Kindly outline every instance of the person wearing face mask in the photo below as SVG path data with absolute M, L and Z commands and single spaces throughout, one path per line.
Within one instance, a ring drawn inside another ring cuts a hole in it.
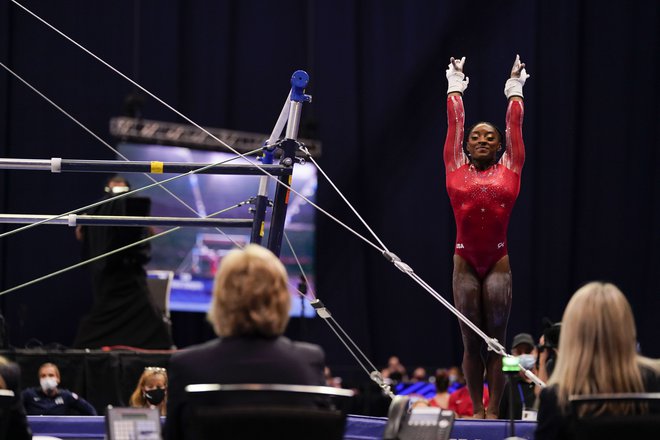
M 166 368 L 156 367 L 146 367 L 140 378 L 134 391 L 131 396 L 129 403 L 131 407 L 135 407 L 154 408 L 158 409 L 161 416 L 165 416 L 167 404 L 167 390 L 168 380 Z
M 58 367 L 54 364 L 50 363 L 46 363 L 40 366 L 38 374 L 40 386 L 26 389 L 22 392 L 22 398 L 23 404 L 28 415 L 97 415 L 95 408 L 87 401 L 73 392 L 59 387 L 60 381 L 60 373 Z
M 452 366 L 447 370 L 448 374 L 449 384 L 448 392 L 451 393 L 466 385 L 465 384 L 465 379 L 462 372 L 461 368 L 457 366 Z M 436 374 L 438 373 L 436 370 Z
M 535 420 L 536 413 L 534 409 L 534 405 L 536 399 L 534 383 L 525 376 L 522 370 L 516 375 L 510 376 L 510 380 L 506 383 L 503 395 L 500 402 L 499 413 L 500 418 L 508 420 L 511 416 L 509 407 L 510 393 L 510 388 L 513 387 L 513 398 L 512 402 L 514 419 L 528 419 Z M 520 333 L 513 338 L 511 351 L 512 355 L 517 357 L 519 362 L 520 366 L 531 371 L 536 374 L 536 368 L 537 352 L 533 337 L 527 333 Z

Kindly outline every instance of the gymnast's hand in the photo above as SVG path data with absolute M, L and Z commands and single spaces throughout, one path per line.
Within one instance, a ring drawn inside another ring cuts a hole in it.
M 448 70 L 448 74 L 452 69 L 456 72 L 463 72 L 463 67 L 465 63 L 466 57 L 463 57 L 459 60 L 455 59 L 454 57 L 450 57 L 450 64 L 448 65 L 449 69 Z
M 446 71 L 446 75 L 448 82 L 448 88 L 447 93 L 463 93 L 467 87 L 470 79 L 464 76 L 463 69 L 466 57 L 463 57 L 459 60 L 451 56 L 450 63 Z
M 511 70 L 511 77 L 506 81 L 504 90 L 505 96 L 509 99 L 522 100 L 523 96 L 523 87 L 526 81 L 530 76 L 525 69 L 525 63 L 520 62 L 520 56 L 517 54 Z
M 519 55 L 516 55 L 516 58 L 513 64 L 510 77 L 513 78 L 521 78 L 523 85 L 525 81 L 530 76 L 525 69 L 525 63 L 521 62 Z

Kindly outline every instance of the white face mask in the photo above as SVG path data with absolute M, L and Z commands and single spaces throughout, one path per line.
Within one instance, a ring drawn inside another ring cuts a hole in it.
M 518 357 L 520 366 L 521 366 L 526 369 L 531 369 L 535 366 L 536 362 L 536 358 L 534 355 L 530 354 L 523 354 Z
M 44 378 L 40 378 L 40 382 L 41 388 L 45 391 L 56 389 L 58 385 L 57 379 L 54 377 L 42 377 Z

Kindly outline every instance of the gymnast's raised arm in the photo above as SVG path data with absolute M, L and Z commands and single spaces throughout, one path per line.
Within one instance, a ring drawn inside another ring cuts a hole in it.
M 525 69 L 525 64 L 520 61 L 519 55 L 517 55 L 511 70 L 510 78 L 506 81 L 504 92 L 509 101 L 506 116 L 506 150 L 502 158 L 502 162 L 505 166 L 518 174 L 521 173 L 525 158 L 525 149 L 522 134 L 522 127 L 524 114 L 523 95 L 522 89 L 525 82 L 529 76 Z
M 446 75 L 448 81 L 447 100 L 447 110 L 448 126 L 443 155 L 446 171 L 450 172 L 455 170 L 465 163 L 465 159 L 462 148 L 465 116 L 462 99 L 462 94 L 467 87 L 469 80 L 463 73 L 463 68 L 466 58 L 456 59 L 451 56 Z

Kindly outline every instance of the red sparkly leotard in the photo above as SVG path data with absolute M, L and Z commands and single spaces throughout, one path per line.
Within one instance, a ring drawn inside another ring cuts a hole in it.
M 462 97 L 454 95 L 447 98 L 448 129 L 444 149 L 444 158 L 446 173 L 446 186 L 454 213 L 457 230 L 455 253 L 467 261 L 475 270 L 478 276 L 483 279 L 496 262 L 508 253 L 506 237 L 508 225 L 513 206 L 519 193 L 521 173 L 524 161 L 524 145 L 522 137 L 523 102 L 514 100 L 509 102 L 506 117 L 506 149 L 500 161 L 486 170 L 480 172 L 468 162 L 462 148 L 465 118 Z

